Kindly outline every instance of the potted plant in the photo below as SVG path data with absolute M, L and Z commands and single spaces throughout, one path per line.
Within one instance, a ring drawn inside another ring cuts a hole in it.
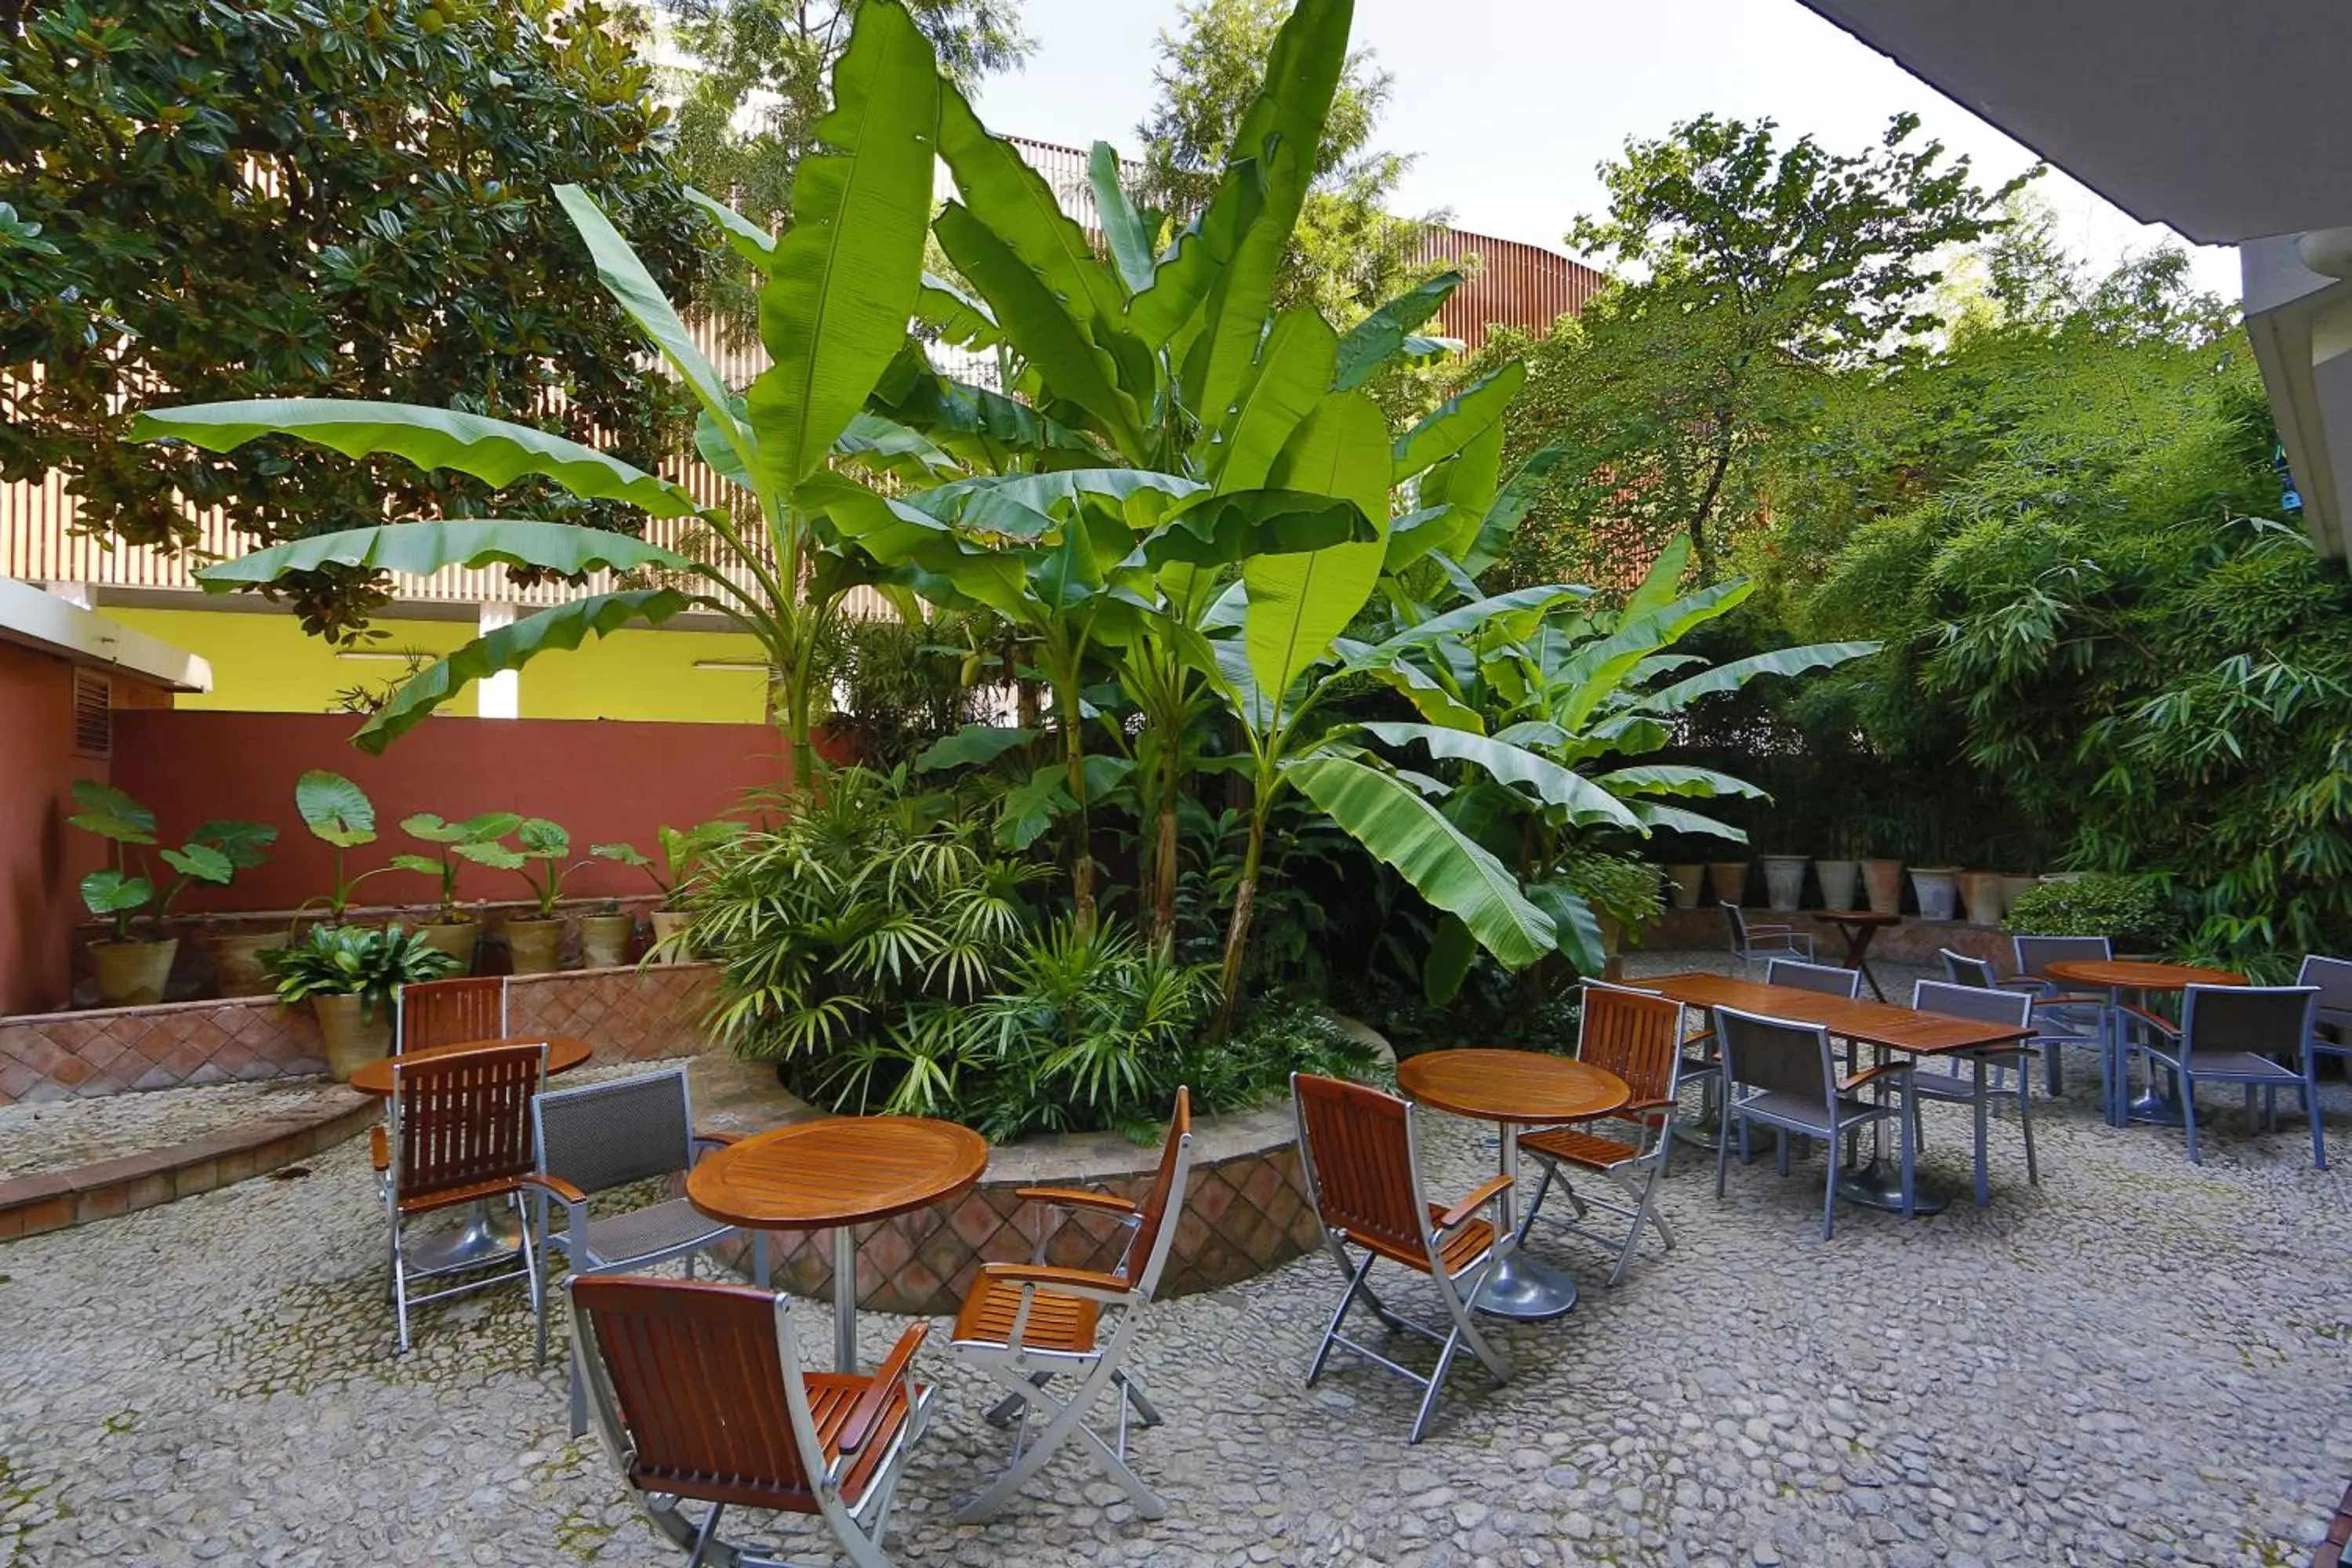
M 79 889 L 88 910 L 110 923 L 110 936 L 90 945 L 99 1001 L 104 1006 L 150 1005 L 162 1000 L 177 951 L 178 938 L 162 931 L 173 904 L 193 880 L 226 886 L 239 867 L 259 864 L 277 830 L 260 823 L 208 820 L 179 849 L 159 847 L 154 814 L 119 788 L 80 779 L 70 785 L 74 801 L 81 809 L 68 818 L 69 824 L 110 842 L 111 865 L 85 876 Z M 134 847 L 157 847 L 158 857 L 174 874 L 159 896 L 154 876 Z M 142 940 L 134 934 L 132 921 L 151 907 L 156 936 Z
M 1823 909 L 1834 910 L 1854 910 L 1860 894 L 1861 867 L 1855 839 L 1851 831 L 1842 827 L 1832 837 L 1833 856 L 1815 860 L 1814 869 L 1822 892 Z
M 394 1005 L 404 984 L 441 978 L 455 971 L 457 960 L 394 923 L 384 929 L 320 925 L 312 927 L 298 943 L 265 953 L 264 963 L 281 1005 L 292 1006 L 308 1000 L 318 1021 L 329 1069 L 338 1080 L 346 1080 L 367 1061 L 383 1056 L 390 1047 Z
M 599 901 L 592 912 L 583 915 L 580 921 L 582 960 L 584 968 L 621 967 L 628 963 L 628 950 L 635 934 L 636 923 L 634 914 L 624 910 L 616 899 Z
M 698 863 L 709 850 L 743 831 L 740 823 L 716 819 L 682 831 L 663 825 L 656 829 L 661 859 L 658 863 L 625 841 L 591 846 L 593 855 L 645 870 L 662 895 L 662 904 L 651 916 L 656 943 L 648 956 L 662 962 L 683 962 L 690 955 L 685 952 L 683 935 L 691 916 L 674 906 L 693 878 Z
M 1743 860 L 1708 861 L 1707 871 L 1710 883 L 1718 904 L 1737 906 L 1743 902 L 1748 869 L 1748 861 Z
M 2001 920 L 2005 905 L 2001 876 L 1994 871 L 1969 870 L 1959 873 L 1959 888 L 1968 920 L 1974 924 L 1998 925 Z
M 1790 912 L 1800 909 L 1804 880 L 1811 860 L 1809 856 L 1768 854 L 1760 857 L 1766 880 L 1769 906 L 1773 911 Z
M 537 918 L 508 921 L 505 929 L 514 973 L 522 974 L 552 973 L 559 969 L 563 922 L 557 913 L 563 880 L 589 862 L 583 859 L 565 866 L 571 846 L 568 831 L 550 820 L 536 817 L 524 819 L 515 831 L 518 864 L 513 868 L 530 888 Z M 530 867 L 534 860 L 544 868 L 536 875 Z
M 405 854 L 393 857 L 392 866 L 439 879 L 439 920 L 417 927 L 417 937 L 457 960 L 461 972 L 471 972 L 478 936 L 478 922 L 462 912 L 457 902 L 457 880 L 464 860 L 500 869 L 519 869 L 522 857 L 498 842 L 517 830 L 523 820 L 519 813 L 485 813 L 461 823 L 449 823 L 432 813 L 420 813 L 401 820 L 401 829 L 411 837 L 439 847 L 437 855 Z
M 296 810 L 310 834 L 333 848 L 333 891 L 307 900 L 296 910 L 289 936 L 313 906 L 323 906 L 328 925 L 341 925 L 356 888 L 367 879 L 395 868 L 390 864 L 345 877 L 345 851 L 376 842 L 376 815 L 372 802 L 355 783 L 329 770 L 310 770 L 299 777 L 295 788 Z
M 1664 869 L 1670 888 L 1673 907 L 1678 910 L 1697 909 L 1706 876 L 1706 867 L 1702 863 L 1668 863 Z

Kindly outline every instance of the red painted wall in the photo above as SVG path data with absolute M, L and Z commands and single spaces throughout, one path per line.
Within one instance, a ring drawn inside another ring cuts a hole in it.
M 71 665 L 65 660 L 14 644 L 0 643 L 0 1014 L 38 1011 L 57 1004 L 69 990 L 70 934 L 81 913 L 77 885 L 81 876 L 103 862 L 103 847 L 95 840 L 65 826 L 71 805 L 68 787 L 77 777 L 109 778 L 106 761 L 76 757 L 72 750 Z
M 748 789 L 784 779 L 782 735 L 767 726 L 434 717 L 373 758 L 347 743 L 356 721 L 349 716 L 173 710 L 117 714 L 113 782 L 155 810 L 169 844 L 208 817 L 268 821 L 281 829 L 268 865 L 244 872 L 229 889 L 193 888 L 177 907 L 186 910 L 289 910 L 330 890 L 333 851 L 307 833 L 294 809 L 292 788 L 300 773 L 320 766 L 349 776 L 370 795 L 378 815 L 378 842 L 348 853 L 348 871 L 381 866 L 394 853 L 432 851 L 399 831 L 400 818 L 427 810 L 451 821 L 498 809 L 550 818 L 570 831 L 575 858 L 587 858 L 590 844 L 624 839 L 652 854 L 656 825 L 687 826 L 727 813 Z M 649 892 L 644 872 L 597 860 L 565 882 L 567 898 Z M 366 903 L 425 901 L 437 892 L 433 879 L 398 870 L 365 882 L 356 898 Z M 461 897 L 503 900 L 530 896 L 519 874 L 468 865 L 460 884 Z

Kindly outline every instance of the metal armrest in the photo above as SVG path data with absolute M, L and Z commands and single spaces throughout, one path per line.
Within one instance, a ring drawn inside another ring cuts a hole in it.
M 1437 1229 L 1442 1232 L 1455 1229 L 1472 1218 L 1480 1208 L 1498 1201 L 1502 1194 L 1513 1185 L 1513 1177 L 1498 1173 L 1465 1196 L 1438 1218 Z
M 572 1266 L 577 1268 L 580 1260 L 578 1255 L 588 1221 L 588 1196 L 574 1184 L 558 1176 L 533 1173 L 520 1177 L 520 1185 L 525 1192 L 533 1192 L 561 1203 L 565 1210 L 565 1228 L 561 1237 L 545 1237 L 543 1224 L 538 1226 L 544 1241 L 562 1243 Z
M 1848 1093 L 1883 1077 L 1894 1077 L 1907 1080 L 1912 1073 L 1913 1064 L 1907 1060 L 1885 1062 L 1838 1081 L 1839 1093 Z
M 1016 1197 L 1051 1206 L 1090 1209 L 1114 1215 L 1133 1215 L 1139 1207 L 1133 1201 L 1109 1194 L 1086 1189 L 1044 1186 L 1029 1186 L 1016 1189 Z
M 387 1130 L 380 1122 L 369 1129 L 371 1158 L 373 1170 L 380 1174 L 388 1173 L 390 1164 L 390 1153 Z
M 2142 1007 L 2128 1004 L 2117 1006 L 2119 1012 L 2151 1026 L 2163 1036 L 2178 1041 L 2181 1031 L 2179 1025 Z
M 868 1441 L 887 1401 L 891 1384 L 903 1381 L 910 1405 L 915 1398 L 911 1380 L 911 1362 L 929 1333 L 929 1324 L 918 1321 L 905 1331 L 851 1412 L 841 1432 L 838 1447 L 843 1456 L 854 1455 Z

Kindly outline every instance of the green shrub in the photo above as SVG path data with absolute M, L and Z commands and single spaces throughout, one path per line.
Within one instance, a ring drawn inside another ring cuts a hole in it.
M 444 978 L 460 966 L 456 957 L 426 944 L 421 937 L 396 925 L 383 929 L 321 925 L 313 927 L 293 946 L 263 952 L 259 959 L 281 1003 L 290 1005 L 317 995 L 359 995 L 362 1019 L 371 1016 L 376 1007 L 394 1000 L 404 984 Z
M 2007 931 L 2033 935 L 2111 937 L 2119 952 L 2152 952 L 2168 948 L 2181 938 L 2182 920 L 2161 887 L 2153 879 L 2118 875 L 2090 875 L 2070 882 L 2043 883 L 2027 891 L 2011 903 L 2002 924 Z

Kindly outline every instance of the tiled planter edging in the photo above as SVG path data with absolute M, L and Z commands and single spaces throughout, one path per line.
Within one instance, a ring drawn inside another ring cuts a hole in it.
M 228 1185 L 304 1159 L 358 1135 L 381 1117 L 381 1102 L 355 1090 L 339 1090 L 330 1104 L 308 1116 L 261 1117 L 198 1139 L 130 1156 L 100 1161 L 69 1170 L 44 1172 L 0 1182 L 0 1241 L 60 1229 L 140 1210 Z
M 859 1228 L 858 1295 L 867 1310 L 922 1316 L 953 1316 L 983 1261 L 1027 1261 L 1048 1214 L 1018 1197 L 1018 1188 L 1033 1185 L 1090 1186 L 1140 1199 L 1151 1181 L 1160 1153 L 1108 1133 L 1047 1138 L 994 1150 L 982 1182 L 961 1200 Z M 1289 1110 L 1279 1107 L 1196 1121 L 1193 1166 L 1161 1288 L 1167 1296 L 1216 1289 L 1265 1272 L 1320 1243 L 1320 1228 L 1304 1190 Z M 1116 1264 L 1128 1232 L 1104 1215 L 1056 1213 L 1061 1221 L 1047 1245 L 1047 1260 L 1055 1266 L 1104 1270 Z M 774 1232 L 768 1247 L 774 1284 L 803 1295 L 830 1300 L 832 1276 L 829 1235 Z M 736 1265 L 749 1272 L 749 1240 L 739 1247 Z
M 199 1084 L 320 1075 L 326 1070 L 315 1023 L 307 1008 L 285 1009 L 268 998 L 240 998 L 18 1016 L 0 1020 L 0 1103 L 95 1096 Z M 699 1022 L 716 971 L 706 963 L 573 971 L 510 978 L 509 1025 L 517 1034 L 572 1034 L 592 1041 L 598 1060 L 619 1062 L 692 1053 L 701 1046 Z

